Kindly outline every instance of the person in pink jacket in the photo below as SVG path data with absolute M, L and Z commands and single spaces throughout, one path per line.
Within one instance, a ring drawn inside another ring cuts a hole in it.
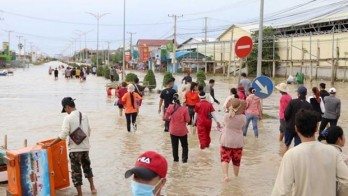
M 186 126 L 186 124 L 190 122 L 190 120 L 191 120 L 189 115 L 188 108 L 184 106 L 181 106 L 178 94 L 174 94 L 173 96 L 173 100 L 174 104 L 170 104 L 167 109 L 164 118 L 165 121 L 170 121 L 169 126 L 169 130 L 171 138 L 172 147 L 172 151 L 174 160 L 174 162 L 178 162 L 179 161 L 178 150 L 179 141 L 180 141 L 182 148 L 182 163 L 186 163 L 188 159 L 188 130 Z
M 230 112 L 224 114 L 224 128 L 222 132 L 219 140 L 221 145 L 220 151 L 220 155 L 221 161 L 224 177 L 224 181 L 229 181 L 228 172 L 228 166 L 231 160 L 233 165 L 234 173 L 235 176 L 238 176 L 240 164 L 242 156 L 242 152 L 244 144 L 243 132 L 242 129 L 245 124 L 246 120 L 244 113 L 243 115 L 246 105 L 245 100 L 239 100 L 238 98 L 234 98 L 229 101 L 229 105 L 228 111 Z
M 249 94 L 247 98 L 246 99 L 246 112 L 245 110 L 246 118 L 246 124 L 243 129 L 243 133 L 245 137 L 247 134 L 248 128 L 250 121 L 252 121 L 254 133 L 255 137 L 258 138 L 258 124 L 257 126 L 258 120 L 261 120 L 262 111 L 261 108 L 261 100 L 259 97 L 255 96 L 255 90 L 252 86 L 250 89 L 249 87 Z

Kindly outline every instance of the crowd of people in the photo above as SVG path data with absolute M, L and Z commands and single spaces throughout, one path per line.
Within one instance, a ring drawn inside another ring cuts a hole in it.
M 80 79 L 80 81 L 85 81 L 87 77 L 88 74 L 89 76 L 89 69 L 84 67 L 81 67 L 79 66 L 75 68 L 75 67 L 66 66 L 66 68 L 65 69 L 64 65 L 59 65 L 57 69 L 57 67 L 53 69 L 52 67 L 49 67 L 49 72 L 48 70 L 49 75 L 51 75 L 53 71 L 55 80 L 58 80 L 59 72 L 62 71 L 62 75 L 64 75 L 65 79 Z
M 286 150 L 280 166 L 273 190 L 272 195 L 329 195 L 344 194 L 348 186 L 348 157 L 342 152 L 342 148 L 345 144 L 345 137 L 342 128 L 337 126 L 341 110 L 340 100 L 336 96 L 336 89 L 331 87 L 327 93 L 324 82 L 319 87 L 313 87 L 311 96 L 307 96 L 307 88 L 301 85 L 297 90 L 297 98 L 293 99 L 288 92 L 287 83 L 281 83 L 276 86 L 280 94 L 279 109 L 280 130 L 279 140 L 285 143 Z M 179 90 L 175 84 L 175 78 L 169 79 L 159 96 L 158 112 L 163 114 L 164 132 L 168 132 L 171 140 L 173 162 L 179 162 L 179 142 L 182 148 L 181 162 L 185 164 L 189 161 L 189 152 L 188 137 L 198 137 L 200 150 L 210 149 L 211 140 L 210 135 L 214 120 L 216 125 L 216 130 L 220 132 L 220 158 L 224 182 L 229 180 L 229 164 L 232 163 L 234 176 L 238 176 L 242 158 L 244 145 L 244 140 L 247 135 L 248 127 L 251 121 L 255 139 L 259 138 L 258 121 L 262 119 L 263 112 L 260 98 L 255 95 L 256 90 L 251 86 L 251 82 L 243 72 L 239 85 L 230 89 L 230 93 L 226 98 L 223 105 L 223 117 L 220 122 L 216 116 L 214 104 L 221 104 L 216 98 L 214 88 L 215 80 L 211 79 L 207 86 L 192 81 L 192 78 L 188 72 L 181 82 L 183 87 Z M 90 183 L 92 193 L 96 193 L 88 155 L 89 145 L 88 139 L 90 131 L 87 116 L 75 109 L 74 99 L 65 97 L 62 101 L 63 111 L 69 114 L 64 120 L 62 133 L 51 145 L 67 137 L 71 131 L 80 126 L 86 133 L 86 140 L 80 144 L 69 144 L 72 171 L 73 181 L 79 194 L 81 189 L 81 163 L 85 174 Z M 125 178 L 133 177 L 131 187 L 134 195 L 159 195 L 166 181 L 167 167 L 167 160 L 161 155 L 152 151 L 147 151 L 139 156 L 136 160 L 135 167 L 125 172 Z M 122 82 L 116 93 L 117 99 L 115 103 L 118 107 L 120 116 L 125 114 L 128 133 L 138 129 L 136 120 L 145 94 L 144 87 L 139 84 L 139 80 L 137 77 L 132 83 Z M 66 127 L 67 121 L 74 121 L 74 127 Z M 85 122 L 82 126 L 79 122 L 79 114 Z M 296 147 L 289 149 L 293 139 Z M 315 135 L 319 129 L 319 138 Z

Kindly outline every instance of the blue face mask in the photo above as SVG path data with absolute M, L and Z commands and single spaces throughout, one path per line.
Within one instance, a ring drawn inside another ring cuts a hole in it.
M 136 196 L 152 196 L 154 195 L 153 191 L 155 188 L 155 186 L 153 185 L 151 185 L 139 183 L 133 180 L 131 184 L 132 190 L 133 195 Z

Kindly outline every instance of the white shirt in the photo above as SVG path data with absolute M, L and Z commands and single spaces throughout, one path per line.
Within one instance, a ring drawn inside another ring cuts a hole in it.
M 312 142 L 304 142 L 286 152 L 282 160 L 274 187 L 272 192 L 272 196 L 284 196 L 292 194 L 294 196 L 336 196 L 336 180 L 343 186 L 341 188 L 348 187 L 348 167 L 344 162 L 338 151 L 332 146 L 323 144 L 317 141 Z
M 58 137 L 63 140 L 64 140 L 74 131 L 79 127 L 86 133 L 87 137 L 78 145 L 76 145 L 69 137 L 69 143 L 68 147 L 70 152 L 74 152 L 89 151 L 90 146 L 89 142 L 89 138 L 91 130 L 87 116 L 83 113 L 81 113 L 82 115 L 81 125 L 80 127 L 79 116 L 79 111 L 75 110 L 76 111 L 73 111 L 65 117 L 63 121 L 62 130 L 59 135 Z

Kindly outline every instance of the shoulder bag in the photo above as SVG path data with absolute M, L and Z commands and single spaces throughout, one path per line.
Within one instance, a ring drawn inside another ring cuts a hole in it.
M 72 132 L 69 136 L 74 143 L 78 145 L 84 140 L 87 136 L 83 130 L 81 128 L 82 115 L 80 111 L 79 113 L 79 127 Z
M 169 115 L 168 119 L 164 119 L 164 121 L 168 121 L 169 122 L 170 121 L 172 116 L 181 106 L 179 104 L 178 107 L 175 108 L 176 103 L 173 107 L 174 108 L 170 115 Z

